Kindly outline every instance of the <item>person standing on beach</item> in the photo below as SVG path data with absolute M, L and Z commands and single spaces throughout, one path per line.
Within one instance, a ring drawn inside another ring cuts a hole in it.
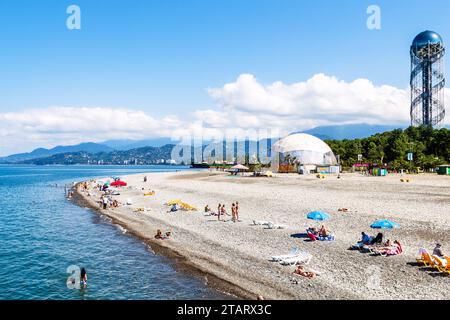
M 232 221 L 235 222 L 236 222 L 236 208 L 235 203 L 232 203 L 231 211 L 232 213 Z
M 236 219 L 239 223 L 240 222 L 239 217 L 239 203 L 240 202 L 236 201 L 235 206 Z
M 218 207 L 218 212 L 217 210 L 218 214 L 218 220 L 220 221 L 221 212 L 222 206 L 219 202 Z
M 105 196 L 104 195 L 102 199 L 103 205 L 103 209 L 106 210 L 107 208 L 108 202 L 108 198 Z

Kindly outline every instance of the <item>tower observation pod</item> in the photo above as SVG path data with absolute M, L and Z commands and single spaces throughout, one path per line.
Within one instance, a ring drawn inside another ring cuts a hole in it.
M 445 50 L 443 41 L 440 35 L 432 31 L 424 31 L 416 36 L 413 42 L 410 50 L 411 60 L 411 76 L 410 80 L 411 90 L 411 107 L 410 111 L 411 119 L 411 126 L 418 126 L 423 125 L 430 126 L 436 126 L 442 123 L 445 117 L 444 94 L 445 81 L 444 72 L 444 58 Z

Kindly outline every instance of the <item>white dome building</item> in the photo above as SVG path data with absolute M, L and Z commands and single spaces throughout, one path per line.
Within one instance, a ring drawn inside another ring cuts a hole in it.
M 337 165 L 337 161 L 333 152 L 329 146 L 319 138 L 305 133 L 296 133 L 279 140 L 273 146 L 271 150 L 279 154 L 280 164 L 289 162 L 298 166 L 307 166 L 314 171 L 316 166 L 333 166 Z

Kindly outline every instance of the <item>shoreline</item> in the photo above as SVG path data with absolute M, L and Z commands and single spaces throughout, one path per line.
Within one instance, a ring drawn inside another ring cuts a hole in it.
M 197 171 L 182 171 L 129 175 L 122 178 L 130 184 L 120 191 L 121 195 L 112 197 L 123 203 L 132 198 L 132 205 L 102 210 L 97 203 L 100 193 L 92 189 L 87 194 L 77 183 L 73 201 L 107 217 L 150 246 L 155 253 L 169 257 L 176 267 L 184 272 L 206 278 L 209 286 L 242 299 L 255 299 L 259 295 L 268 300 L 297 299 L 449 299 L 450 293 L 447 288 L 450 283 L 450 277 L 437 277 L 434 273 L 414 265 L 418 249 L 423 246 L 429 249 L 435 242 L 450 243 L 450 217 L 447 213 L 450 207 L 450 180 L 432 175 L 412 176 L 412 183 L 400 183 L 400 176 L 394 175 L 382 178 L 345 174 L 339 179 L 329 175 L 326 179 L 318 179 L 313 176 L 282 175 L 272 178 L 233 177 L 221 172 Z M 375 233 L 368 226 L 375 220 L 386 218 L 399 222 L 402 228 L 383 232 L 390 240 L 399 239 L 406 245 L 405 252 L 399 256 L 385 258 L 371 256 L 348 250 L 349 246 L 358 240 L 361 231 Z M 217 202 L 229 204 L 237 200 L 241 205 L 242 223 L 218 222 L 216 217 L 204 216 L 203 210 L 167 213 L 168 207 L 162 204 L 172 199 L 181 199 L 201 209 L 208 203 L 214 211 Z M 320 273 L 313 281 L 292 275 L 292 267 L 285 267 L 269 261 L 270 255 L 285 254 L 294 246 L 311 253 L 314 261 L 305 268 Z M 305 219 L 306 213 L 315 209 L 330 212 L 333 218 L 325 223 L 335 234 L 337 240 L 327 243 L 306 241 L 302 235 L 307 226 L 316 226 L 323 223 Z M 283 230 L 270 230 L 252 224 L 252 220 L 268 220 L 289 226 Z M 371 275 L 367 269 L 380 273 L 382 287 L 378 289 L 367 288 Z M 157 229 L 173 231 L 171 239 L 156 241 L 153 237 Z M 151 190 L 157 191 L 155 196 L 146 197 L 142 194 Z M 345 214 L 337 211 L 342 207 L 351 208 Z M 145 212 L 135 212 L 138 207 L 148 208 Z M 148 183 L 143 182 L 143 175 L 148 175 Z
M 151 248 L 154 254 L 163 256 L 170 259 L 175 269 L 183 272 L 189 275 L 193 275 L 200 278 L 204 277 L 206 281 L 206 284 L 214 289 L 238 299 L 246 299 L 250 300 L 255 298 L 256 294 L 249 292 L 235 284 L 223 279 L 215 274 L 197 265 L 184 256 L 177 250 L 168 246 L 162 245 L 162 242 L 150 237 L 144 235 L 134 230 L 125 222 L 119 219 L 114 215 L 111 214 L 106 210 L 101 209 L 84 196 L 82 192 L 80 192 L 79 188 L 82 182 L 79 182 L 75 184 L 73 196 L 71 200 L 75 205 L 86 208 L 92 211 L 96 214 L 105 216 L 111 219 L 111 224 L 120 226 L 125 229 L 127 234 L 137 238 L 142 241 Z

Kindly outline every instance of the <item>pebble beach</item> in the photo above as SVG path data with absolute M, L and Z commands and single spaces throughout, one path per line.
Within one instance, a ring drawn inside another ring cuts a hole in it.
M 77 185 L 74 197 L 80 204 L 91 208 L 108 217 L 134 235 L 159 248 L 161 253 L 175 257 L 210 280 L 212 285 L 241 298 L 254 299 L 259 295 L 267 299 L 450 299 L 450 276 L 417 264 L 415 258 L 421 246 L 431 251 L 437 242 L 442 243 L 444 252 L 450 252 L 450 181 L 448 177 L 429 174 L 403 176 L 392 174 L 386 177 L 372 177 L 349 173 L 319 179 L 314 175 L 279 174 L 272 177 L 232 176 L 228 173 L 211 171 L 181 172 L 139 174 L 120 177 L 128 186 L 120 188 L 120 195 L 111 196 L 121 204 L 118 208 L 101 209 L 98 202 L 102 193 L 95 188 L 97 181 L 88 181 L 88 189 L 84 190 L 81 183 Z M 386 239 L 401 241 L 405 249 L 402 255 L 385 257 L 347 249 L 359 240 L 362 231 L 374 235 L 379 231 L 370 228 L 371 223 L 380 219 L 393 220 L 401 225 L 400 229 L 382 230 Z M 317 277 L 309 279 L 292 274 L 295 266 L 284 266 L 269 260 L 272 255 L 287 254 L 294 247 L 310 253 L 313 257 L 305 269 L 317 273 Z M 218 203 L 225 203 L 228 211 L 234 201 L 240 201 L 239 222 L 232 222 L 228 215 L 221 222 L 214 216 L 205 216 L 204 208 L 207 204 L 216 212 Z M 310 242 L 304 235 L 308 227 L 320 227 L 323 223 L 333 234 L 336 240 Z M 198 211 L 184 211 L 168 212 L 170 208 L 164 204 L 173 199 L 179 199 L 196 207 Z M 306 213 L 318 210 L 331 214 L 331 219 L 324 222 L 307 220 Z M 253 224 L 254 220 L 271 222 L 285 226 L 282 230 Z M 170 239 L 158 240 L 153 237 L 158 229 L 171 232 Z M 155 195 L 143 196 L 151 191 L 155 191 Z M 401 182 L 401 178 L 408 178 L 410 182 Z M 346 207 L 346 212 L 338 210 Z

